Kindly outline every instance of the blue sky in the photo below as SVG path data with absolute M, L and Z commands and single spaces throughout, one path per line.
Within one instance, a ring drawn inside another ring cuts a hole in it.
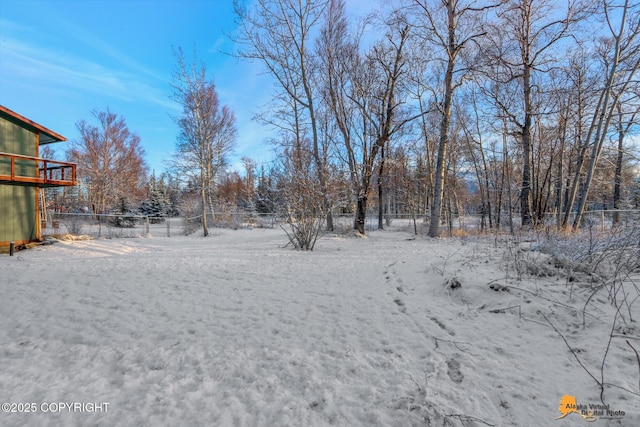
M 230 106 L 236 115 L 239 137 L 233 164 L 240 166 L 239 159 L 246 155 L 260 162 L 267 162 L 272 159 L 271 149 L 264 141 L 270 130 L 250 119 L 267 102 L 272 91 L 271 79 L 262 74 L 261 64 L 241 62 L 220 52 L 234 50 L 225 34 L 234 31 L 232 0 L 52 0 L 47 1 L 1 0 L 0 8 L 0 104 L 64 136 L 70 141 L 79 138 L 75 123 L 82 119 L 95 123 L 90 111 L 108 109 L 125 118 L 130 130 L 141 137 L 149 167 L 159 173 L 165 169 L 163 163 L 173 152 L 178 131 L 170 116 L 180 113 L 180 107 L 169 99 L 171 78 L 175 65 L 171 47 L 182 47 L 188 59 L 195 48 L 200 59 L 206 63 L 209 76 L 214 79 L 221 102 Z M 54 145 L 57 159 L 63 159 L 68 143 Z

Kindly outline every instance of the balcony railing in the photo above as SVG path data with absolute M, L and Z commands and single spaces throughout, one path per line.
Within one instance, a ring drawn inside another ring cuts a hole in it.
M 42 187 L 65 186 L 72 186 L 76 185 L 76 165 L 72 163 L 50 160 L 41 158 L 8 153 L 0 152 L 0 184 L 15 184 L 38 185 Z

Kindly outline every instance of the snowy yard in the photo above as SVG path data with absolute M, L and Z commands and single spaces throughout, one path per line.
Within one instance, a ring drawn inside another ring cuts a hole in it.
M 13 257 L 0 255 L 0 309 L 1 401 L 14 404 L 0 415 L 1 426 L 559 426 L 640 426 L 639 367 L 630 343 L 640 349 L 640 328 L 629 324 L 618 327 L 606 360 L 605 381 L 620 386 L 605 388 L 610 410 L 624 411 L 624 417 L 612 420 L 600 415 L 590 424 L 575 412 L 558 421 L 560 398 L 574 395 L 580 405 L 600 404 L 600 390 L 548 321 L 564 335 L 584 364 L 598 379 L 614 312 L 604 293 L 598 294 L 588 311 L 586 330 L 582 328 L 582 308 L 587 297 L 586 283 L 569 282 L 562 272 L 546 266 L 547 274 L 518 276 L 506 255 L 520 249 L 506 239 L 496 248 L 494 239 L 475 240 L 415 238 L 404 230 L 372 231 L 367 239 L 335 235 L 324 236 L 311 254 L 283 248 L 286 238 L 280 229 L 216 230 L 207 238 L 194 236 L 66 241 L 19 252 Z M 521 254 L 533 264 L 546 265 L 546 255 L 530 250 Z M 632 307 L 635 318 L 640 318 L 639 302 Z M 70 408 L 57 403 L 83 404 Z

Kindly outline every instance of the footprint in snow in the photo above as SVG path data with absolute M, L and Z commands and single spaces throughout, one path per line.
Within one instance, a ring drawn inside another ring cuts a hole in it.
M 396 298 L 395 300 L 394 298 L 394 303 L 398 306 L 400 311 L 403 313 L 404 313 L 406 312 L 406 308 L 405 304 L 400 298 Z
M 464 376 L 460 370 L 460 363 L 455 359 L 448 359 L 446 363 L 448 368 L 447 370 L 447 374 L 452 381 L 458 384 L 462 383 Z

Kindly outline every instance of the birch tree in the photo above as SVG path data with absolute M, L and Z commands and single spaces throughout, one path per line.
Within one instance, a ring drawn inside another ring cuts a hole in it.
M 172 165 L 176 170 L 190 177 L 197 185 L 200 198 L 202 215 L 201 222 L 204 236 L 208 236 L 207 209 L 213 214 L 213 195 L 216 174 L 226 165 L 228 155 L 233 151 L 237 135 L 235 115 L 227 105 L 221 107 L 213 80 L 208 78 L 204 64 L 197 65 L 195 54 L 193 63 L 186 63 L 182 49 L 177 49 L 174 53 L 177 64 L 173 77 L 173 98 L 182 108 L 182 114 L 174 119 L 180 130 L 178 137 L 175 154 Z
M 632 102 L 631 111 L 625 112 L 621 102 L 618 104 L 616 122 L 614 126 L 617 136 L 617 148 L 615 154 L 615 169 L 614 178 L 613 201 L 613 207 L 615 210 L 612 220 L 614 227 L 620 223 L 620 210 L 622 206 L 622 202 L 623 166 L 627 149 L 626 140 L 630 133 L 633 126 L 637 125 L 637 119 L 640 112 L 640 107 L 636 102 Z
M 626 0 L 620 2 L 604 0 L 601 4 L 601 12 L 610 36 L 602 41 L 603 51 L 602 60 L 605 65 L 606 77 L 601 89 L 598 103 L 594 113 L 586 140 L 591 144 L 591 150 L 583 190 L 576 209 L 576 216 L 573 223 L 573 230 L 579 228 L 587 203 L 587 199 L 597 165 L 607 136 L 615 116 L 621 97 L 625 95 L 634 81 L 640 65 L 640 13 L 636 4 Z M 574 201 L 578 186 L 574 184 L 571 195 Z M 578 170 L 577 175 L 582 171 Z M 569 209 L 566 214 L 568 217 Z
M 77 164 L 77 170 L 78 178 L 86 187 L 91 210 L 95 214 L 107 213 L 109 209 L 114 208 L 119 199 L 123 199 L 129 202 L 144 195 L 147 169 L 144 159 L 145 152 L 141 145 L 140 137 L 128 129 L 125 119 L 108 110 L 104 111 L 93 110 L 92 114 L 98 122 L 97 126 L 83 120 L 77 121 L 76 126 L 80 134 L 80 138 L 72 142 L 71 147 L 67 154 L 69 160 Z

